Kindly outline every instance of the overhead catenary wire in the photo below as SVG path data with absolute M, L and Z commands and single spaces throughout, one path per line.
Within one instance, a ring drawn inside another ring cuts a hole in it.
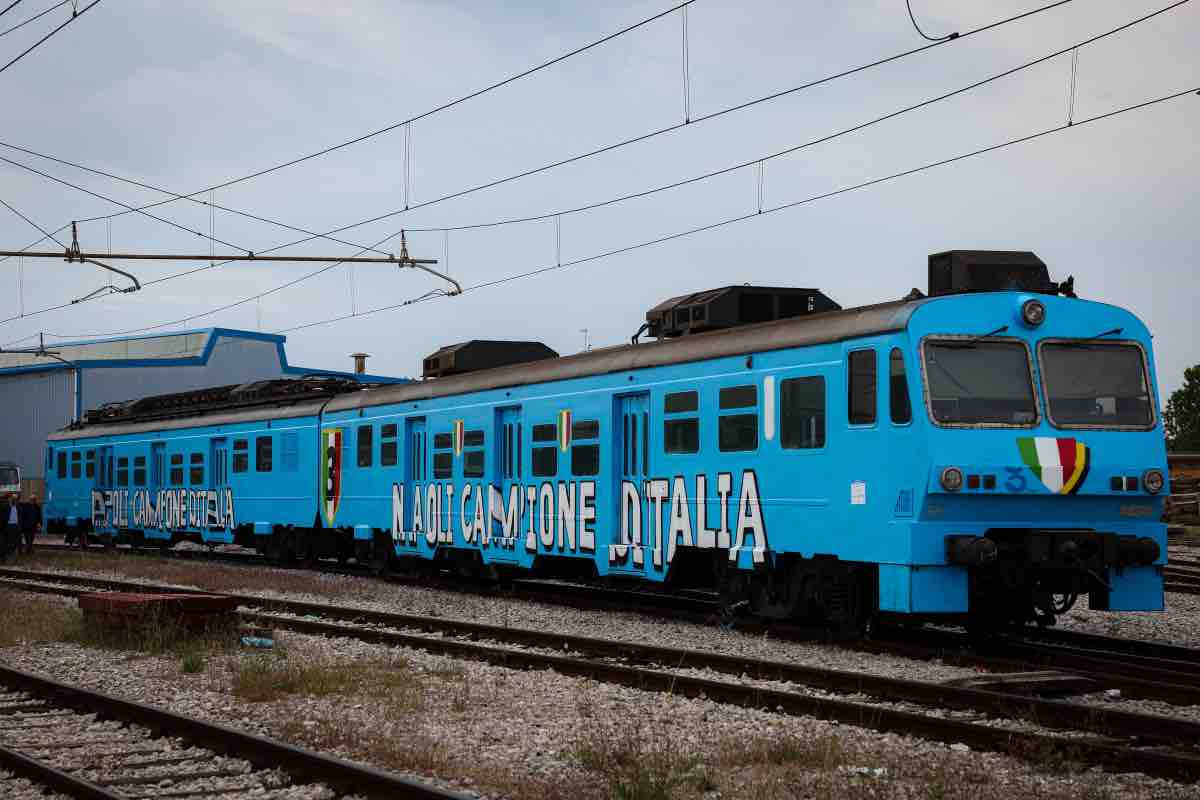
M 574 49 L 439 105 L 426 111 L 359 136 L 242 176 L 226 180 L 190 194 L 198 195 L 211 190 L 224 188 L 254 179 L 328 154 L 365 141 L 450 109 L 522 79 L 617 39 L 667 16 L 697 1 L 685 0 L 662 11 Z M 156 204 L 170 203 L 175 200 L 167 200 Z
M 95 0 L 80 10 L 73 10 L 72 16 L 44 36 L 32 45 L 8 62 L 0 67 L 0 73 L 4 72 L 63 29 L 99 3 L 102 0 Z
M 406 203 L 405 208 L 372 217 L 328 231 L 260 250 L 264 254 L 306 243 L 317 238 L 329 238 L 338 233 L 395 216 L 411 209 L 422 208 L 484 190 L 606 153 L 669 133 L 684 127 L 684 123 L 680 123 L 632 137 L 583 153 L 439 197 L 415 206 Z M 868 70 L 908 57 L 945 44 L 949 39 L 907 50 L 779 91 L 724 108 L 692 121 L 692 124 L 711 120 Z M 1068 4 L 1074 0 L 1056 0 L 1045 5 L 969 30 L 956 38 L 961 39 L 995 29 Z M 167 275 L 146 284 L 151 285 L 192 275 L 224 265 L 219 263 L 190 269 Z M 84 218 L 79 222 L 88 222 L 122 216 L 118 215 Z M 42 309 L 35 313 L 48 313 L 66 307 L 62 304 Z M 138 207 L 139 211 L 174 201 L 167 200 Z M 681 8 L 686 4 L 680 4 L 651 19 L 656 19 Z M 549 214 L 512 221 L 517 222 L 546 218 Z M 36 246 L 35 242 L 24 249 Z M 418 116 L 407 122 L 422 118 Z
M 75 184 L 30 166 L 0 155 L 0 161 L 68 187 L 113 204 L 129 209 L 149 218 L 196 236 L 207 238 L 205 233 L 165 218 L 150 213 L 142 209 L 135 208 L 121 201 Z M 254 251 L 247 248 L 222 240 L 217 240 L 226 246 L 249 253 Z M 80 220 L 76 222 L 85 222 Z
M 941 37 L 936 37 L 930 36 L 923 31 L 917 22 L 911 4 L 911 0 L 905 0 L 908 13 L 913 26 L 919 35 L 932 42 L 939 42 L 951 40 L 958 37 L 960 33 L 954 32 Z
M 540 174 L 668 134 L 687 126 L 683 121 L 526 170 L 449 193 L 409 207 L 393 210 L 329 230 L 322 234 L 285 243 L 260 251 L 268 252 L 304 244 L 316 238 L 327 237 L 402 214 L 410 210 L 417 210 Z M 794 86 L 736 104 L 692 119 L 691 126 L 738 112 L 903 59 L 946 44 L 951 40 L 946 40 L 909 49 Z M 1047 4 L 970 30 L 957 37 L 957 41 L 1001 27 L 1068 4 L 1075 0 L 1056 0 Z M 169 199 L 139 207 L 144 209 L 175 202 Z M 82 222 L 95 221 L 106 217 L 92 217 L 78 220 Z M 179 273 L 178 278 L 208 268 Z M 116 217 L 130 212 L 123 212 L 111 216 Z M 679 5 L 666 12 L 677 10 Z
M 1172 101 L 1190 94 L 1200 95 L 1200 85 L 1191 88 L 1079 120 L 1072 125 L 1065 124 L 914 167 L 758 211 L 726 218 L 718 221 L 569 261 L 538 268 L 463 287 L 462 294 L 489 288 L 559 270 L 594 262 L 749 220 L 818 202 L 1033 141 L 1069 130 L 1078 130 L 1084 126 Z M 107 334 L 54 335 L 58 338 L 80 338 L 127 335 L 184 323 L 261 298 L 269 293 L 261 293 L 217 309 L 190 316 L 175 322 Z M 352 317 L 360 318 L 399 309 L 432 299 L 437 293 L 432 292 L 402 302 L 369 309 L 357 313 Z M 290 333 L 350 319 L 348 314 L 277 329 L 276 333 Z M 4 345 L 8 347 L 31 338 L 27 336 Z
M 1123 114 L 1168 102 L 1192 94 L 1200 95 L 1200 86 L 1191 88 L 1075 121 L 1073 125 L 1064 124 L 905 170 L 765 209 L 761 213 L 753 212 L 723 219 L 715 222 L 617 248 L 559 264 L 554 264 L 480 283 L 463 287 L 462 294 L 489 288 L 559 270 L 594 262 L 630 252 L 717 229 L 730 225 L 810 204 L 1015 146 L 1066 131 L 1073 130 Z M 275 330 L 276 334 L 289 333 L 346 320 L 347 315 L 309 322 Z M 399 303 L 358 312 L 357 318 L 400 309 L 432 298 L 419 297 Z
M 321 234 L 271 218 L 215 203 L 214 192 L 209 192 L 210 198 L 208 202 L 191 196 L 185 195 L 148 183 L 89 166 L 80 163 L 4 141 L 0 141 L 0 147 L 8 148 L 37 158 L 56 163 L 133 186 L 170 195 L 176 199 L 185 200 L 198 205 L 208 205 L 210 212 L 214 209 L 255 221 L 273 225 L 284 229 L 340 244 L 358 248 L 364 246 L 359 243 Z M 78 222 L 104 221 L 110 227 L 113 217 L 104 216 L 82 219 Z M 37 246 L 43 239 L 25 246 L 26 250 Z M 214 225 L 210 218 L 210 234 Z M 69 224 L 59 229 L 56 233 L 65 229 Z
M 0 37 L 13 32 L 29 24 L 63 6 L 72 1 L 70 0 L 60 0 L 60 2 L 17 24 L 0 32 Z
M 436 231 L 458 230 L 546 219 L 593 209 L 687 185 L 762 163 L 768 159 L 780 157 L 853 132 L 966 92 L 1051 59 L 1079 45 L 1072 45 L 971 84 L 839 131 L 765 156 L 759 157 L 673 183 L 583 206 L 529 217 L 448 228 L 414 229 L 409 230 Z M 1090 38 L 1079 44 L 1090 43 L 1114 34 L 1185 4 L 1191 0 L 1178 0 L 1172 4 Z M 162 277 L 146 283 L 151 285 L 207 269 L 201 266 L 195 269 Z M 297 280 L 289 281 L 285 287 L 321 274 L 325 270 L 319 270 Z M 169 322 L 150 328 L 155 329 L 173 324 Z M 51 307 L 42 311 L 54 311 L 61 307 Z M 192 315 L 189 320 L 207 314 Z M 225 310 L 225 305 L 212 311 Z M 1 324 L 12 320 L 0 320 Z
M 10 211 L 40 232 L 45 236 L 53 239 L 65 248 L 68 246 L 65 243 L 58 239 L 56 235 L 47 231 L 40 225 L 21 212 L 8 202 L 0 198 L 0 204 L 2 204 Z
M 0 11 L 0 17 L 7 13 L 22 2 L 24 0 L 13 0 L 9 4 Z

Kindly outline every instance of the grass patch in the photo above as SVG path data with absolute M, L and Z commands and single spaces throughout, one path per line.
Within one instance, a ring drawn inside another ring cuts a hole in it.
M 232 692 L 235 696 L 251 702 L 272 702 L 288 695 L 323 696 L 361 693 L 377 702 L 382 702 L 397 710 L 418 710 L 423 703 L 425 688 L 406 660 L 397 658 L 368 660 L 293 658 L 283 648 L 272 652 L 243 655 L 229 662 Z
M 572 754 L 579 766 L 595 774 L 606 790 L 606 795 L 616 800 L 671 800 L 691 795 L 711 787 L 707 772 L 699 756 L 687 750 L 687 737 L 680 737 L 677 731 L 644 729 L 635 725 L 625 725 L 614 729 L 592 729 L 581 736 L 573 743 Z
M 78 610 L 39 596 L 5 590 L 0 590 L 0 648 L 40 642 L 61 641 L 77 633 L 82 627 L 82 614 Z

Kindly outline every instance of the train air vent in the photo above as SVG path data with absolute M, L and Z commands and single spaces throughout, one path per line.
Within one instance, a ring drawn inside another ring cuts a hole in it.
M 671 298 L 650 309 L 646 315 L 646 328 L 651 336 L 658 338 L 672 337 L 830 311 L 840 310 L 841 306 L 816 288 L 765 287 L 742 285 L 724 287 Z
M 493 368 L 554 358 L 558 358 L 558 353 L 540 342 L 472 340 L 443 347 L 424 359 L 422 372 L 423 378 L 436 378 Z
M 1073 283 L 1071 279 L 1060 285 L 1051 281 L 1046 264 L 1031 251 L 992 251 L 952 250 L 928 256 L 928 293 L 931 297 L 958 293 L 1018 290 L 1073 296 Z

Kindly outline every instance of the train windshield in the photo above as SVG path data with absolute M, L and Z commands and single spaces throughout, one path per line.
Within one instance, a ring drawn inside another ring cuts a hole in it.
M 923 346 L 930 412 L 935 422 L 943 424 L 983 424 L 1029 426 L 1035 422 L 1037 415 L 1027 348 L 1021 342 L 977 339 L 962 340 L 929 340 Z
M 1096 427 L 1150 427 L 1153 421 L 1152 409 L 1142 350 L 1134 344 L 1083 342 L 1044 342 L 1040 348 L 1041 365 L 1050 420 L 1057 425 Z
M 5 486 L 11 486 L 19 483 L 18 471 L 15 467 L 7 466 L 0 466 L 0 485 Z

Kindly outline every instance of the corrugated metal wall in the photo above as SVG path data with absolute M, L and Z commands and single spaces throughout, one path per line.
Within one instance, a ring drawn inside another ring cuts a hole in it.
M 106 403 L 211 386 L 281 377 L 282 371 L 275 343 L 222 337 L 218 341 L 207 364 L 195 366 L 85 368 L 82 382 L 83 410 Z M 73 371 L 63 369 L 50 372 L 0 375 L 0 460 L 12 460 L 21 466 L 24 478 L 43 478 L 45 435 L 70 423 L 72 412 Z
M 43 372 L 12 375 L 0 375 L 0 460 L 11 460 L 19 465 L 25 478 L 42 478 L 45 441 L 47 433 L 68 424 L 71 420 L 73 392 L 73 373 L 66 369 Z

